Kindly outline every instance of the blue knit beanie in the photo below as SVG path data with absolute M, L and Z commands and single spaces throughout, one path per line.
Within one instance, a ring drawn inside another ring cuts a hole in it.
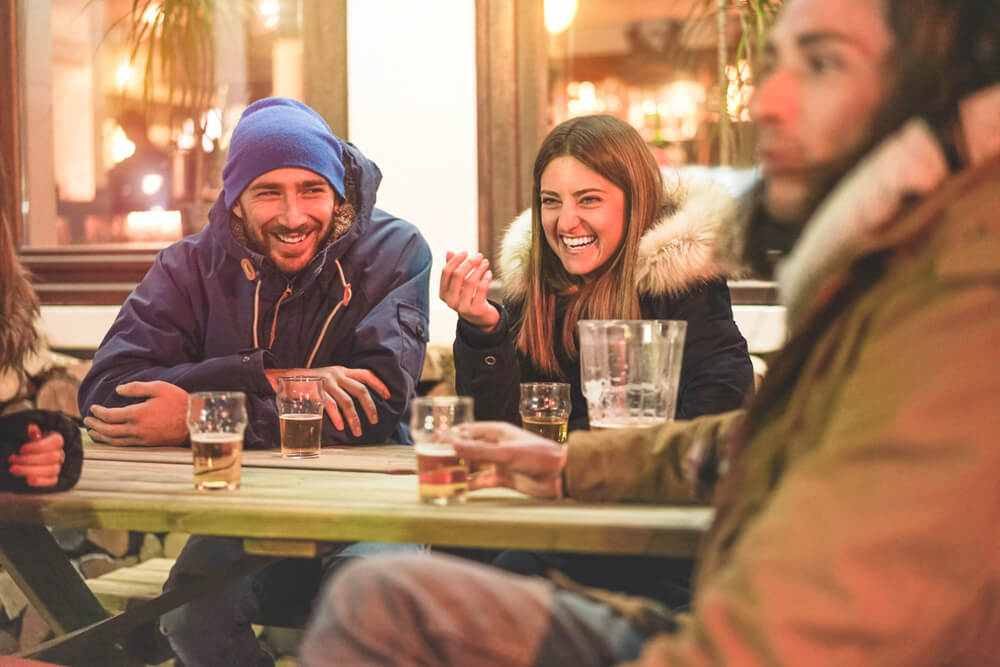
M 344 173 L 341 144 L 322 117 L 304 103 L 288 98 L 273 97 L 258 100 L 245 109 L 232 134 L 227 161 L 222 173 L 224 197 L 226 208 L 230 210 L 245 188 L 260 175 L 278 168 L 294 167 L 306 169 L 323 176 L 340 196 L 344 197 Z

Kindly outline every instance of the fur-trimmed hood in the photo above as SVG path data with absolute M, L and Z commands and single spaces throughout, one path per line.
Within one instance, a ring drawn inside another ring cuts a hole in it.
M 726 187 L 704 175 L 679 172 L 665 177 L 665 198 L 676 201 L 676 210 L 671 214 L 664 215 L 647 230 L 640 240 L 636 278 L 639 295 L 662 296 L 675 296 L 686 292 L 695 286 L 719 278 L 735 278 L 741 274 L 737 242 L 732 236 L 741 217 L 741 207 Z M 498 268 L 506 299 L 522 301 L 527 293 L 527 268 L 530 256 L 532 227 L 531 212 L 530 208 L 518 216 L 506 230 L 502 244 Z

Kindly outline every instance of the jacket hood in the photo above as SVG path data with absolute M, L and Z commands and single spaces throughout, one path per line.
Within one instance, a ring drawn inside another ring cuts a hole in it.
M 329 240 L 311 261 L 323 264 L 343 256 L 369 226 L 376 198 L 376 193 L 381 180 L 381 173 L 376 164 L 365 156 L 352 144 L 340 139 L 344 172 L 345 199 L 335 215 L 332 233 Z M 243 221 L 231 215 L 225 204 L 224 193 L 220 194 L 209 213 L 208 234 L 224 247 L 227 253 L 239 260 L 249 257 L 258 270 L 266 258 L 248 246 L 246 229 Z
M 685 293 L 696 286 L 718 278 L 736 278 L 742 273 L 738 249 L 739 242 L 733 235 L 742 209 L 726 187 L 707 176 L 686 172 L 676 172 L 665 177 L 665 200 L 677 202 L 673 212 L 662 215 L 642 236 L 639 246 L 636 270 L 637 287 L 640 294 L 654 296 L 674 296 Z M 498 269 L 506 297 L 514 301 L 524 300 L 527 290 L 527 271 L 530 255 L 532 228 L 531 209 L 518 216 L 506 230 L 502 244 Z

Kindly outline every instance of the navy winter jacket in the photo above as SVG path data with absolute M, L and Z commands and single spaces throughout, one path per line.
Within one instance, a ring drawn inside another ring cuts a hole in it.
M 336 432 L 328 418 L 324 418 L 323 444 L 383 443 L 389 441 L 409 443 L 408 406 L 421 373 L 428 333 L 430 250 L 416 227 L 373 207 L 381 175 L 376 165 L 349 143 L 343 141 L 346 199 L 356 214 L 348 231 L 319 251 L 308 266 L 290 281 L 267 259 L 237 240 L 244 232 L 239 221 L 230 215 L 220 196 L 210 212 L 207 228 L 162 250 L 146 277 L 128 298 L 96 354 L 92 367 L 78 392 L 81 413 L 87 415 L 92 404 L 115 408 L 135 401 L 117 396 L 115 388 L 125 382 L 163 380 L 189 391 L 224 390 L 247 392 L 249 423 L 245 436 L 246 448 L 275 447 L 280 440 L 274 393 L 265 375 L 264 369 L 339 366 L 370 369 L 389 388 L 388 401 L 372 392 L 380 420 L 373 426 L 362 416 L 362 436 L 356 439 L 348 429 Z M 350 296 L 345 299 L 344 281 L 350 286 Z

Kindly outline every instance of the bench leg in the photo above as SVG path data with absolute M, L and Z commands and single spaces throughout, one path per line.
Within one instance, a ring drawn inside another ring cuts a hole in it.
M 113 617 L 105 611 L 45 527 L 36 526 L 0 524 L 0 562 L 59 636 L 20 656 L 63 664 L 115 667 L 141 664 L 125 647 L 134 647 L 134 635 L 166 612 L 201 595 L 222 589 L 278 559 L 273 557 L 249 556 L 207 575 L 203 579 L 172 590 Z

